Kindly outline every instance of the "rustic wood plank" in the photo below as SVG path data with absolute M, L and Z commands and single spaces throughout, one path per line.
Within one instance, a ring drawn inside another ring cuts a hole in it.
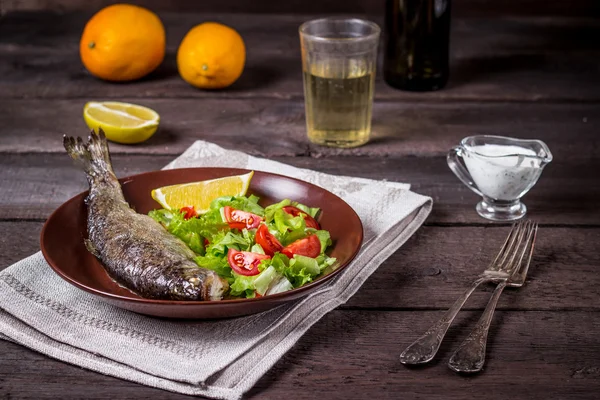
M 473 377 L 459 377 L 446 367 L 445 362 L 479 316 L 477 313 L 463 313 L 455 328 L 451 330 L 434 363 L 429 367 L 413 369 L 404 368 L 398 361 L 398 354 L 439 317 L 439 313 L 374 313 L 362 314 L 335 312 L 316 325 L 299 343 L 257 386 L 251 393 L 261 398 L 277 398 L 278 393 L 286 392 L 290 386 L 295 388 L 294 394 L 306 389 L 306 399 L 314 395 L 316 385 L 322 397 L 333 397 L 362 399 L 375 397 L 392 399 L 405 398 L 458 399 L 473 398 L 505 398 L 509 387 L 511 397 L 527 399 L 534 398 L 595 398 L 598 381 L 598 345 L 593 333 L 599 322 L 597 313 L 530 313 L 502 312 L 497 315 L 488 346 L 488 357 L 485 372 Z M 581 330 L 590 329 L 587 336 Z
M 473 210 L 478 197 L 465 188 L 446 167 L 445 160 L 440 158 L 420 160 L 415 158 L 385 159 L 380 160 L 348 158 L 320 159 L 283 157 L 276 160 L 301 167 L 310 168 L 329 173 L 342 174 L 412 183 L 414 191 L 431 196 L 435 205 L 428 223 L 486 223 Z M 0 194 L 0 219 L 44 219 L 64 201 L 87 188 L 83 174 L 75 168 L 67 157 L 60 155 L 33 155 L 17 156 L 7 155 L 0 163 L 7 173 L 0 177 L 3 190 Z M 546 224 L 577 224 L 598 225 L 600 218 L 595 208 L 595 199 L 600 191 L 597 181 L 591 173 L 572 180 L 572 172 L 585 166 L 560 166 L 548 169 L 533 191 L 524 198 L 533 217 Z M 113 157 L 118 176 L 124 176 L 159 169 L 170 161 L 170 157 L 142 156 Z
M 411 183 L 412 191 L 432 197 L 435 206 L 426 223 L 435 224 L 461 223 L 474 224 L 488 223 L 473 210 L 480 198 L 460 182 L 448 168 L 444 157 L 427 158 L 413 157 L 389 157 L 385 158 L 365 157 L 350 157 L 318 158 L 301 157 L 289 158 L 278 157 L 277 160 L 303 168 L 314 169 L 333 174 L 355 176 L 373 179 L 384 179 Z M 536 186 L 524 198 L 524 202 L 528 207 L 529 216 L 544 224 L 589 225 L 596 225 L 600 214 L 597 207 L 597 199 L 600 194 L 600 183 L 596 176 L 598 158 L 591 157 L 584 160 L 567 161 L 558 159 L 547 167 Z
M 106 83 L 93 78 L 85 71 L 79 59 L 78 44 L 81 32 L 90 14 L 11 13 L 2 18 L 0 32 L 0 97 L 13 98 L 41 97 L 46 98 L 77 97 L 115 98 L 128 97 L 250 97 L 301 98 L 303 94 L 299 44 L 297 29 L 300 23 L 316 15 L 278 15 L 161 13 L 168 31 L 168 50 L 166 60 L 156 72 L 142 81 L 126 84 Z M 452 34 L 451 80 L 446 90 L 427 93 L 412 93 L 395 90 L 384 84 L 379 76 L 375 93 L 376 99 L 400 99 L 414 101 L 447 100 L 524 101 L 600 101 L 600 80 L 598 73 L 600 46 L 594 38 L 600 36 L 600 20 L 593 18 L 539 17 L 499 17 L 495 15 L 484 18 L 455 18 Z M 175 59 L 176 49 L 187 30 L 196 24 L 208 20 L 222 21 L 238 29 L 246 41 L 248 52 L 245 73 L 232 87 L 221 91 L 205 91 L 194 89 L 178 77 Z M 374 20 L 381 23 L 381 16 L 369 16 Z
M 3 234 L 0 237 L 0 247 L 4 250 L 0 255 L 0 269 L 3 269 L 40 250 L 40 235 L 43 224 L 38 222 L 0 222 L 0 232 Z
M 508 232 L 509 227 L 438 227 L 424 226 L 400 250 L 393 255 L 372 275 L 358 292 L 343 308 L 403 310 L 446 309 L 475 278 L 492 259 Z M 600 245 L 600 229 L 562 228 L 542 227 L 539 232 L 535 252 L 526 286 L 518 290 L 507 290 L 499 302 L 499 309 L 512 310 L 589 310 L 600 311 L 600 277 L 597 271 L 600 259 L 597 249 Z M 0 222 L 0 270 L 39 250 L 39 234 L 42 222 Z M 494 286 L 487 286 L 475 292 L 464 309 L 483 310 Z
M 559 104 L 465 103 L 444 103 L 376 102 L 373 111 L 373 139 L 368 145 L 353 149 L 333 149 L 310 144 L 306 136 L 304 105 L 302 100 L 263 99 L 250 101 L 239 99 L 146 99 L 138 103 L 154 108 L 161 116 L 161 125 L 156 135 L 147 142 L 140 145 L 111 145 L 112 154 L 180 154 L 198 139 L 210 141 L 222 146 L 262 156 L 285 156 L 308 155 L 313 157 L 332 156 L 366 156 L 383 157 L 444 155 L 464 137 L 473 134 L 492 134 L 517 137 L 542 139 L 549 145 L 557 161 L 570 160 L 590 161 L 599 155 L 600 139 L 597 134 L 600 126 L 600 104 L 571 104 L 567 107 Z M 88 130 L 82 118 L 84 100 L 6 100 L 0 100 L 0 124 L 4 133 L 0 136 L 0 153 L 64 152 L 61 139 L 62 134 L 78 136 L 86 135 Z
M 460 223 L 483 224 L 489 223 L 477 215 L 474 208 L 479 198 L 459 181 L 448 168 L 444 157 L 423 158 L 409 157 L 387 157 L 383 158 L 355 157 L 334 157 L 322 158 L 300 157 L 270 157 L 275 160 L 300 167 L 317 170 L 328 173 L 411 183 L 413 191 L 433 197 L 434 207 L 427 223 L 434 224 Z M 0 188 L 0 219 L 46 219 L 52 211 L 69 198 L 88 188 L 83 173 L 73 166 L 66 154 L 5 154 L 0 157 Z M 539 182 L 524 199 L 531 217 L 544 224 L 561 224 L 600 225 L 600 214 L 597 210 L 597 200 L 600 196 L 600 183 L 597 178 L 598 159 L 571 161 L 558 160 L 548 166 Z M 116 155 L 113 160 L 117 175 L 121 177 L 159 169 L 172 160 L 172 156 Z
M 361 399 L 375 397 L 384 399 L 419 398 L 454 400 L 471 398 L 504 399 L 508 393 L 514 399 L 595 399 L 600 388 L 598 357 L 600 353 L 596 333 L 600 327 L 600 314 L 596 312 L 497 312 L 493 323 L 488 346 L 486 369 L 481 374 L 469 377 L 454 374 L 445 364 L 452 351 L 467 334 L 479 315 L 473 312 L 462 312 L 435 360 L 429 367 L 415 369 L 403 367 L 398 360 L 398 353 L 439 317 L 439 312 L 370 312 L 337 310 L 330 313 L 314 326 L 258 383 L 246 398 L 267 399 L 293 398 L 298 399 L 328 398 Z M 120 398 L 135 399 L 150 398 L 181 399 L 185 397 L 105 376 L 51 359 L 9 342 L 0 342 L 1 395 L 10 399 L 33 398 L 58 398 L 67 399 L 90 398 L 107 399 Z
M 346 306 L 360 308 L 376 304 L 376 308 L 397 309 L 415 309 L 432 308 L 447 309 L 495 256 L 509 231 L 509 227 L 434 227 L 426 226 L 419 229 L 413 237 L 375 272 Z M 600 278 L 596 272 L 600 259 L 595 253 L 600 243 L 600 229 L 595 229 L 540 227 L 526 285 L 519 290 L 507 290 L 499 302 L 499 309 L 532 310 L 597 310 L 600 306 Z M 474 293 L 465 307 L 472 309 L 484 309 L 494 287 L 490 285 Z
M 0 214 L 5 219 L 12 219 L 27 218 L 32 219 L 47 218 L 53 210 L 67 199 L 87 189 L 87 185 L 84 174 L 77 169 L 66 155 L 60 157 L 3 155 L 0 159 L 0 165 L 4 173 L 0 177 L 0 186 L 6 190 L 6 195 L 0 202 Z M 168 157 L 133 157 L 112 156 L 116 174 L 120 177 L 159 169 L 168 163 Z
M 578 17 L 571 17 L 564 13 L 546 17 L 542 12 L 536 13 L 535 17 L 518 14 L 503 16 L 493 12 L 486 17 L 474 18 L 455 18 L 452 34 L 458 40 L 453 51 L 463 55 L 480 56 L 508 55 L 517 53 L 534 54 L 543 54 L 569 50 L 569 55 L 600 50 L 593 36 L 600 27 L 593 13 L 586 13 Z M 158 14 L 167 29 L 167 50 L 175 53 L 184 36 L 193 26 L 206 21 L 217 21 L 233 26 L 243 34 L 249 56 L 256 54 L 263 57 L 269 54 L 280 54 L 300 60 L 299 48 L 298 27 L 305 21 L 319 16 L 308 13 L 275 14 L 239 14 L 215 11 L 206 13 L 163 12 Z M 23 13 L 10 13 L 2 17 L 0 27 L 0 50 L 9 53 L 29 54 L 49 52 L 60 54 L 70 54 L 78 51 L 81 34 L 85 25 L 94 12 L 75 13 L 27 12 Z M 383 16 L 378 14 L 364 15 L 383 26 Z M 490 48 L 490 39 L 494 46 Z
M 376 14 L 384 12 L 384 2 L 375 2 L 367 0 L 332 0 L 317 2 L 309 2 L 297 0 L 290 0 L 283 2 L 276 0 L 263 0 L 259 2 L 241 2 L 234 0 L 205 0 L 201 2 L 191 2 L 187 0 L 172 0 L 167 2 L 159 0 L 130 0 L 129 3 L 141 5 L 156 11 L 201 12 L 256 13 L 370 13 Z M 598 3 L 593 0 L 584 0 L 570 1 L 568 5 L 563 1 L 525 0 L 505 0 L 501 2 L 486 0 L 453 0 L 453 15 L 539 15 L 571 15 L 576 16 L 587 15 L 600 11 Z M 0 12 L 7 12 L 17 10 L 52 10 L 59 11 L 90 10 L 94 11 L 114 3 L 112 0 L 4 0 L 0 5 Z

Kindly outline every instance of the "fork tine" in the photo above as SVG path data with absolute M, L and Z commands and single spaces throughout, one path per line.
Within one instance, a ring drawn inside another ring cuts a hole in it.
M 527 240 L 520 257 L 518 263 L 519 267 L 514 273 L 514 280 L 519 281 L 524 281 L 527 275 L 529 266 L 534 250 L 536 237 L 537 235 L 538 225 L 536 222 L 532 222 L 528 233 Z M 523 258 L 527 255 L 526 263 L 523 263 Z
M 514 239 L 514 235 L 516 230 L 517 230 L 517 224 L 513 224 L 513 225 L 510 232 L 501 248 L 495 258 L 490 264 L 491 265 L 495 265 L 499 258 L 504 254 L 512 239 Z
M 516 250 L 518 246 L 522 239 L 521 238 L 524 228 L 527 224 L 527 221 L 520 221 L 513 224 L 511 231 L 507 240 L 496 258 L 491 265 L 492 265 L 498 270 L 505 270 L 506 261 Z
M 518 267 L 518 263 L 515 263 L 515 260 L 520 252 L 520 248 L 525 241 L 524 240 L 531 224 L 530 221 L 526 221 L 518 227 L 520 227 L 515 244 L 511 251 L 502 261 L 500 268 L 506 271 L 511 274 Z

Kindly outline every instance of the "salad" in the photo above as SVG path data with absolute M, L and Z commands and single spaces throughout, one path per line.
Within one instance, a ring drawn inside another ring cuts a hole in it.
M 229 298 L 253 298 L 282 292 L 303 286 L 334 268 L 336 259 L 324 253 L 332 243 L 329 232 L 322 229 L 316 219 L 320 210 L 286 199 L 264 208 L 259 205 L 257 195 L 220 197 L 213 200 L 208 211 L 198 216 L 192 207 L 185 207 L 178 211 L 163 209 L 151 211 L 148 215 L 159 222 L 171 233 L 183 240 L 197 255 L 194 260 L 200 267 L 213 270 L 230 284 Z

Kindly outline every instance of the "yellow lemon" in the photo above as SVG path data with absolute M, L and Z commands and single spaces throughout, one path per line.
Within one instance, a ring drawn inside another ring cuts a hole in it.
M 107 138 L 111 141 L 126 144 L 131 144 L 143 142 L 152 136 L 156 131 L 158 127 L 160 119 L 159 115 L 152 109 L 138 105 L 119 102 L 88 102 L 84 107 L 84 119 L 89 128 L 96 131 L 99 127 L 103 129 Z
M 241 196 L 245 195 L 247 191 L 254 172 L 252 171 L 246 174 L 184 184 L 180 184 L 163 187 L 153 190 L 151 194 L 153 199 L 157 201 L 163 207 L 170 210 L 179 210 L 184 207 L 193 207 L 197 214 L 201 214 L 205 213 L 209 210 L 210 204 L 215 198 L 223 196 Z

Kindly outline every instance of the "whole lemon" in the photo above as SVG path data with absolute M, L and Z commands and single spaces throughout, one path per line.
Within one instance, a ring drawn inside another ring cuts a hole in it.
M 177 55 L 177 62 L 179 73 L 184 80 L 195 87 L 206 89 L 215 89 L 224 88 L 234 83 L 240 76 L 244 68 L 246 54 L 243 40 L 237 31 L 227 26 L 212 22 L 207 22 L 196 26 L 189 31 L 180 44 Z
M 110 81 L 128 81 L 138 79 L 150 73 L 160 65 L 165 55 L 165 30 L 163 24 L 156 14 L 142 7 L 126 4 L 116 4 L 102 9 L 89 20 L 84 29 L 80 43 L 80 56 L 85 67 L 95 76 Z

